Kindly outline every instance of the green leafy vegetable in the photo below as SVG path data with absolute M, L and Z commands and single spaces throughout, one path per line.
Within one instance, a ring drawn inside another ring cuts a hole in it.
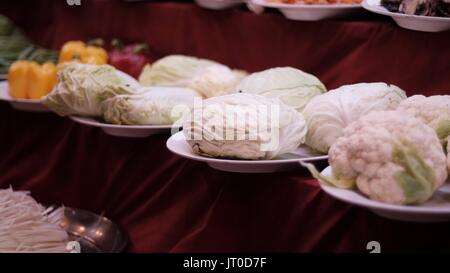
M 272 98 L 278 98 L 283 102 L 301 112 L 312 98 L 327 91 L 325 86 L 320 81 L 318 78 L 312 75 L 291 67 L 278 67 L 251 74 L 242 80 L 242 81 L 236 88 L 238 92 L 257 94 Z
M 400 171 L 395 174 L 395 179 L 403 190 L 405 198 L 405 204 L 423 203 L 430 198 L 433 193 L 434 189 L 435 178 L 433 170 L 426 164 L 418 149 L 414 145 L 403 139 L 396 141 L 393 152 L 393 162 L 400 166 L 402 166 L 404 170 Z
M 102 115 L 101 104 L 104 100 L 120 94 L 132 94 L 138 92 L 139 84 L 130 76 L 108 65 L 103 65 L 99 66 L 93 65 L 74 63 L 67 63 L 62 69 L 59 74 L 58 82 L 53 91 L 42 99 L 42 102 L 48 107 L 60 115 L 80 115 L 97 117 Z

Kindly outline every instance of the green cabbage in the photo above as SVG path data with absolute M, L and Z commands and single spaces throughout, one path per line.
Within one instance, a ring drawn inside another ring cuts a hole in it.
M 204 97 L 207 98 L 224 95 L 231 93 L 239 82 L 245 77 L 244 73 L 238 71 L 234 71 L 225 66 L 210 66 L 201 74 L 193 78 L 187 87 L 191 88 L 196 91 Z
M 186 114 L 190 112 L 196 95 L 194 91 L 184 88 L 162 87 L 149 87 L 137 94 L 127 95 L 118 95 L 106 100 L 102 105 L 105 121 L 115 124 L 136 125 L 170 125 L 183 118 L 184 115 L 179 115 L 182 113 Z
M 173 55 L 162 58 L 151 65 L 147 65 L 144 69 L 139 78 L 140 84 L 147 86 L 159 85 L 160 86 L 177 86 L 184 87 L 188 85 L 191 79 L 204 71 L 207 67 L 214 66 L 221 66 L 221 64 L 209 60 L 196 58 L 194 57 L 179 55 Z
M 143 70 L 139 78 L 140 83 L 145 86 L 166 86 L 187 87 L 193 89 L 206 98 L 230 93 L 245 75 L 242 71 L 235 71 L 226 66 L 216 62 L 204 59 L 180 55 L 173 55 L 162 58 L 151 65 L 147 65 Z
M 278 67 L 251 74 L 242 80 L 240 84 L 236 88 L 238 92 L 249 93 L 261 95 L 272 98 L 278 98 L 283 102 L 301 112 L 312 98 L 327 91 L 325 86 L 320 81 L 318 78 L 312 75 L 291 67 Z
M 183 131 L 187 141 L 195 153 L 205 156 L 219 158 L 229 158 L 251 160 L 272 159 L 294 150 L 303 143 L 307 128 L 302 114 L 278 100 L 252 94 L 236 93 L 207 99 L 203 101 L 201 108 L 192 110 L 191 115 L 187 116 L 183 123 Z
M 100 65 L 102 66 L 74 63 L 67 63 L 58 74 L 58 80 L 57 84 L 51 93 L 41 99 L 42 103 L 55 112 L 62 116 L 71 115 L 94 116 L 102 116 L 101 104 L 105 99 L 122 94 L 131 94 L 136 93 L 139 87 L 139 83 L 130 76 L 108 65 Z
M 404 199 L 405 197 L 404 204 L 413 204 L 422 203 L 428 200 L 434 192 L 436 178 L 433 169 L 425 162 L 418 149 L 412 144 L 405 140 L 397 140 L 393 147 L 392 162 L 399 166 L 401 166 L 403 170 L 397 172 L 393 175 L 395 180 L 403 191 Z M 356 181 L 356 177 L 352 180 L 344 179 L 335 175 L 340 171 L 333 168 L 333 176 L 330 177 L 322 175 L 312 163 L 300 163 L 309 170 L 313 177 L 328 186 L 334 186 L 340 188 L 354 188 Z

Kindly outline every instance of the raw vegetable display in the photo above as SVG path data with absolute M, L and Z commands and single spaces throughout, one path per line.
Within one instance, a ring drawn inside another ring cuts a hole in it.
M 342 136 L 331 146 L 329 153 L 329 162 L 332 169 L 333 177 L 325 177 L 319 174 L 313 165 L 309 164 L 307 166 L 315 177 L 323 182 L 342 188 L 352 188 L 355 184 L 359 190 L 370 198 L 378 201 L 395 204 L 419 204 L 428 200 L 437 188 L 444 184 L 447 178 L 446 158 L 439 140 L 433 129 L 416 118 L 397 111 L 376 111 L 370 113 L 349 125 L 343 132 Z

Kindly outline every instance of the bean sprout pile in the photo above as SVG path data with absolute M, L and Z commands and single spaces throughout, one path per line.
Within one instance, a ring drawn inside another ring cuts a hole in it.
M 0 190 L 0 252 L 68 252 L 66 248 L 68 240 L 68 235 L 64 229 L 59 225 L 64 215 L 64 209 L 61 207 L 55 210 L 52 207 L 47 209 L 31 197 L 28 192 L 22 191 L 14 191 L 10 188 L 8 189 Z

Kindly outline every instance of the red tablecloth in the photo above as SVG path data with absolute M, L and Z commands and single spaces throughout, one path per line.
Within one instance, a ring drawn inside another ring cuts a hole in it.
M 450 249 L 450 224 L 420 224 L 399 222 L 383 219 L 366 210 L 347 205 L 328 196 L 321 191 L 316 181 L 304 170 L 273 174 L 241 174 L 216 171 L 204 164 L 183 159 L 170 153 L 164 145 L 168 135 L 155 136 L 144 139 L 128 139 L 109 136 L 98 129 L 86 127 L 49 113 L 30 113 L 13 110 L 7 103 L 0 103 L 0 187 L 11 185 L 16 189 L 28 189 L 40 202 L 60 204 L 87 209 L 98 213 L 102 212 L 126 228 L 131 240 L 130 251 L 174 251 L 266 251 L 270 252 L 339 251 L 364 251 L 368 241 L 378 240 L 384 251 L 400 251 Z M 315 74 L 330 88 L 357 82 L 383 81 L 396 84 L 408 91 L 409 95 L 420 92 L 430 94 L 450 93 L 450 33 L 424 33 L 405 30 L 380 17 L 340 21 L 302 22 L 288 21 L 276 12 L 256 16 L 243 8 L 217 12 L 201 9 L 190 3 L 125 3 L 118 1 L 82 1 L 82 7 L 69 7 L 62 1 L 39 1 L 20 2 L 6 1 L 0 2 L 0 12 L 9 16 L 37 43 L 57 49 L 65 40 L 118 37 L 130 41 L 146 41 L 150 43 L 155 57 L 178 53 L 210 58 L 234 67 L 255 71 L 271 67 L 289 65 Z

